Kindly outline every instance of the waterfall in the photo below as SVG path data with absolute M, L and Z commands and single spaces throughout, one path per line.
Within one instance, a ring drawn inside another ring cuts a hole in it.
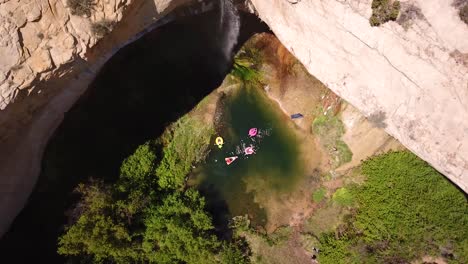
M 220 20 L 221 42 L 223 54 L 226 61 L 230 61 L 234 47 L 237 43 L 240 30 L 240 18 L 238 12 L 233 3 L 232 0 L 220 0 Z

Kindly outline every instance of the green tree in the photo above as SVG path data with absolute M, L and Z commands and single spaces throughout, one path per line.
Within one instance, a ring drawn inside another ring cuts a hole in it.
M 226 243 L 223 245 L 223 249 L 221 253 L 221 263 L 226 264 L 246 264 L 250 263 L 249 257 L 244 253 L 242 251 L 238 246 L 231 244 Z
M 149 208 L 145 222 L 146 228 L 144 235 L 143 246 L 145 252 L 151 262 L 164 263 L 214 263 L 216 251 L 220 245 L 215 236 L 212 235 L 213 225 L 212 227 L 211 219 L 204 210 L 205 201 L 196 190 L 189 189 L 185 192 L 180 192 L 176 191 L 165 198 L 160 205 L 153 206 Z
M 157 179 L 155 175 L 156 150 L 156 146 L 150 141 L 138 147 L 134 153 L 126 159 L 125 159 L 120 168 L 120 177 L 117 186 L 120 192 L 128 192 L 135 189 L 135 188 L 140 189 L 147 190 L 155 187 L 157 183 Z
M 101 263 L 108 260 L 118 263 L 126 263 L 138 261 L 141 257 L 139 253 L 141 251 L 137 245 L 132 240 L 132 236 L 124 223 L 120 217 L 116 216 L 112 201 L 111 191 L 101 183 L 95 182 L 89 185 L 80 184 L 76 191 L 81 194 L 82 198 L 74 210 L 77 219 L 75 223 L 66 229 L 66 233 L 58 239 L 58 253 L 62 255 L 75 256 L 81 256 L 85 255 L 92 256 L 95 263 Z

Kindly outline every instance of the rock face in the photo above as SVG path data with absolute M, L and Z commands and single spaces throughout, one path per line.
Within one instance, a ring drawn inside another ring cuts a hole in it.
M 41 158 L 47 141 L 63 118 L 64 113 L 68 111 L 84 91 L 102 66 L 120 48 L 143 35 L 147 31 L 172 19 L 177 15 L 190 15 L 193 9 L 184 10 L 181 14 L 166 15 L 177 7 L 193 1 L 187 0 L 156 0 L 152 1 L 110 0 L 95 0 L 89 17 L 74 16 L 67 6 L 67 0 L 0 0 L 0 147 L 0 237 L 23 206 L 33 187 L 40 169 Z M 92 33 L 91 26 L 104 20 L 116 25 L 110 33 L 100 40 Z M 205 3 L 201 2 L 195 12 L 204 11 Z
M 402 1 L 402 14 L 396 22 L 390 22 L 378 27 L 371 27 L 368 20 L 371 14 L 371 0 L 343 0 L 299 1 L 293 4 L 286 0 L 250 0 L 258 14 L 271 28 L 280 40 L 305 66 L 308 70 L 328 87 L 358 109 L 378 126 L 382 127 L 408 148 L 432 165 L 468 193 L 468 69 L 467 65 L 468 43 L 468 27 L 460 20 L 454 7 L 447 0 L 422 0 Z

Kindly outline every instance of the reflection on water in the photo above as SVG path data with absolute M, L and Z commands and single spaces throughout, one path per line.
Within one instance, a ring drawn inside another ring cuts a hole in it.
M 220 149 L 214 145 L 205 165 L 196 173 L 200 189 L 207 193 L 216 194 L 217 199 L 222 199 L 227 207 L 230 216 L 243 215 L 248 214 L 252 220 L 253 225 L 265 226 L 268 220 L 265 208 L 266 205 L 259 202 L 266 199 L 257 199 L 261 196 L 284 193 L 292 190 L 300 177 L 304 175 L 303 168 L 299 160 L 299 143 L 296 137 L 288 126 L 289 117 L 282 113 L 276 104 L 269 100 L 263 92 L 253 87 L 245 87 L 238 90 L 226 97 L 224 104 L 224 112 L 221 121 L 223 125 L 219 135 L 224 138 L 224 146 Z M 230 165 L 225 164 L 224 158 L 237 155 L 239 158 Z M 249 137 L 250 128 L 257 128 L 258 132 L 256 137 Z M 245 155 L 246 147 L 252 147 L 255 152 L 251 155 Z

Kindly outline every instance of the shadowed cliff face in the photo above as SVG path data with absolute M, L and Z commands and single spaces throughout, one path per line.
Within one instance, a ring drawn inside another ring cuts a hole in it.
M 72 194 L 73 188 L 79 183 L 92 178 L 112 181 L 117 176 L 121 161 L 131 153 L 137 146 L 150 139 L 155 138 L 162 132 L 165 126 L 187 112 L 201 99 L 220 84 L 230 66 L 231 61 L 226 61 L 221 44 L 224 32 L 219 30 L 219 15 L 216 11 L 174 22 L 154 31 L 122 50 L 109 61 L 86 93 L 69 112 L 49 143 L 44 157 L 41 175 L 26 207 L 16 219 L 10 230 L 0 242 L 0 251 L 3 256 L 15 256 L 17 264 L 32 258 L 50 263 L 63 263 L 64 259 L 56 254 L 56 244 L 58 235 L 63 232 L 63 226 L 67 221 L 65 213 L 75 198 Z M 238 46 L 255 32 L 266 31 L 266 26 L 251 16 L 243 16 Z M 30 252 L 23 257 L 15 252 Z

